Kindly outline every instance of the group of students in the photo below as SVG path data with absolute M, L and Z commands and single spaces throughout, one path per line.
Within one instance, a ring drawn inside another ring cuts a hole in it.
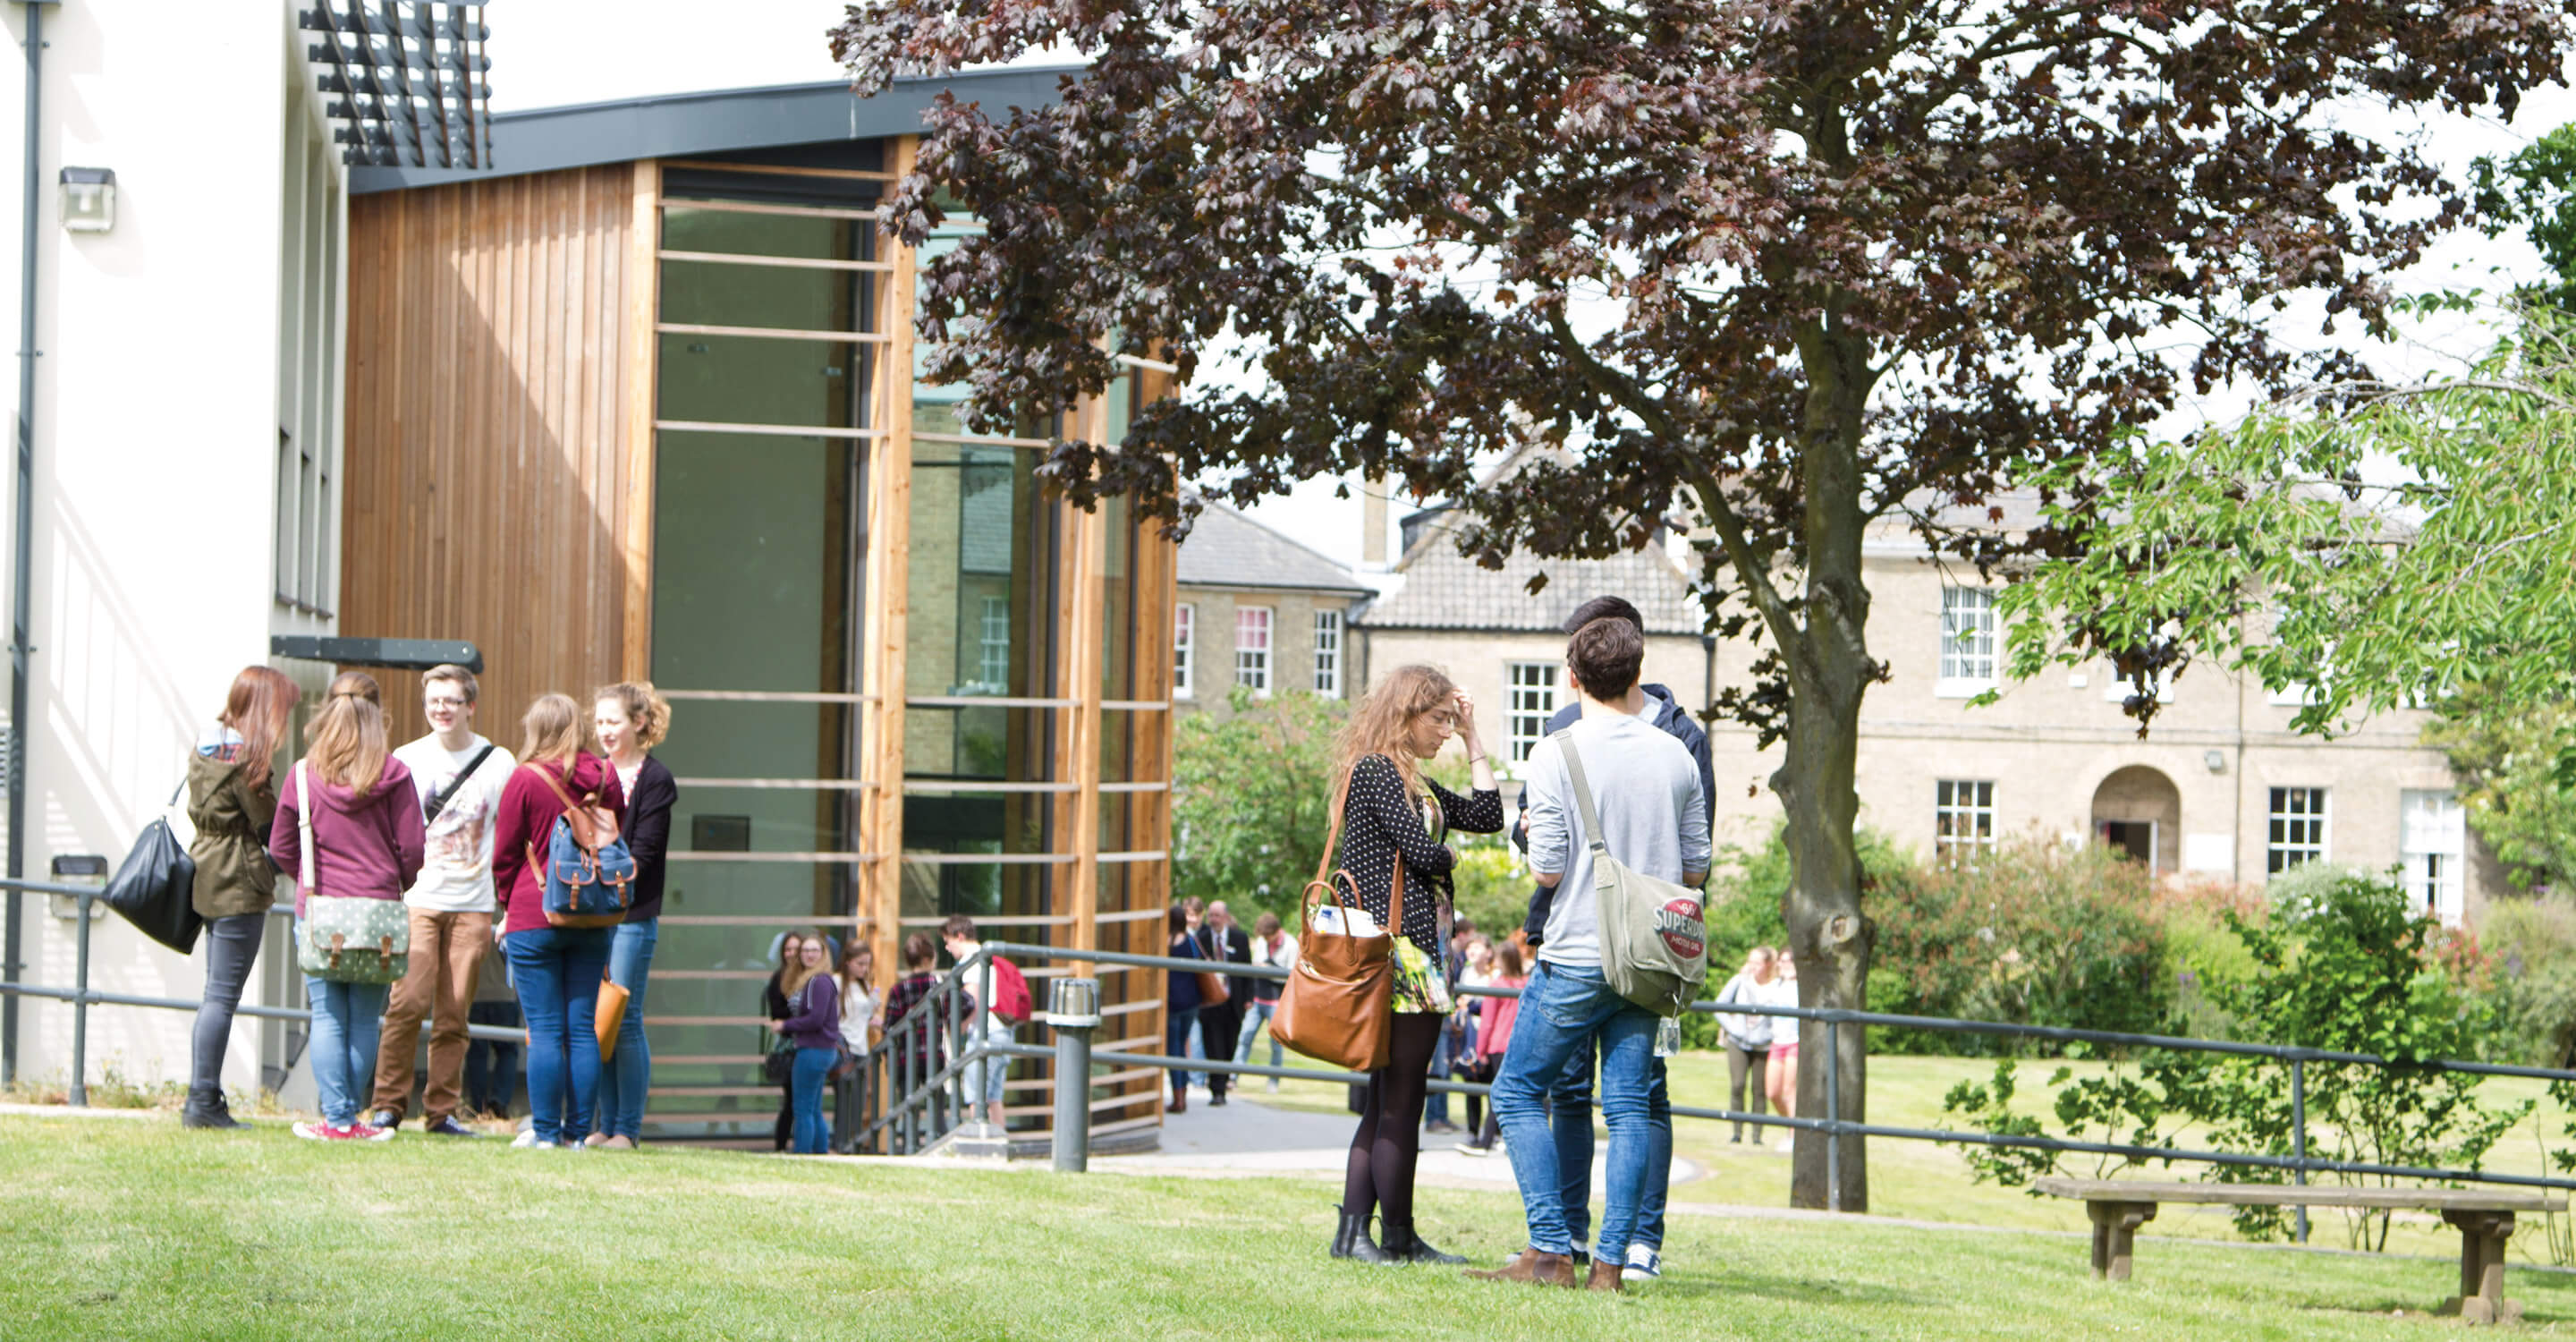
M 186 1127 L 235 1128 L 220 1085 L 226 1043 L 281 873 L 295 881 L 298 944 L 307 939 L 307 896 L 386 900 L 404 905 L 409 935 L 403 976 L 393 984 L 349 982 L 308 974 L 309 1050 L 321 1121 L 295 1124 L 296 1136 L 325 1141 L 386 1141 L 409 1111 L 422 1021 L 430 1022 L 427 1071 L 418 1077 L 427 1132 L 458 1138 L 478 1135 L 460 1119 L 469 1034 L 487 954 L 497 950 L 527 1029 L 528 1127 L 514 1143 L 524 1147 L 633 1147 L 639 1136 L 651 1074 L 642 1010 L 658 928 L 675 781 L 650 751 L 669 731 L 670 707 L 649 683 L 620 683 L 598 689 L 588 714 L 568 695 L 545 693 L 527 709 L 516 754 L 473 731 L 479 684 L 467 668 L 443 664 L 422 675 L 427 735 L 393 749 L 379 684 L 362 671 L 337 676 L 305 728 L 306 752 L 280 777 L 273 760 L 301 696 L 292 680 L 265 665 L 243 669 L 188 762 L 195 908 L 208 926 L 207 984 L 195 1024 Z M 636 865 L 625 915 L 615 926 L 554 926 L 544 907 L 539 859 L 570 797 L 612 814 Z M 603 1065 L 593 1015 L 604 978 L 627 992 L 610 1065 Z
M 1275 1015 L 1283 985 L 1277 977 L 1241 975 L 1213 968 L 1205 971 L 1168 971 L 1166 985 L 1166 1045 L 1170 1056 L 1247 1063 L 1255 1045 Z M 1234 920 L 1226 903 L 1192 897 L 1172 903 L 1166 919 L 1171 957 L 1288 970 L 1297 963 L 1298 944 L 1274 913 L 1258 914 L 1249 936 Z M 1175 1069 L 1170 1074 L 1172 1093 L 1169 1112 L 1186 1112 L 1189 1087 L 1204 1084 L 1212 1107 L 1226 1105 L 1232 1075 L 1216 1070 L 1198 1072 Z M 1270 1043 L 1270 1067 L 1281 1067 L 1285 1056 L 1280 1042 Z M 1275 1076 L 1266 1089 L 1279 1090 Z
M 1710 870 L 1710 765 L 1705 735 L 1665 688 L 1642 683 L 1644 622 L 1630 602 L 1605 596 L 1583 604 L 1568 621 L 1567 668 L 1578 695 L 1525 762 L 1520 841 L 1539 882 L 1519 943 L 1535 953 L 1535 965 L 1505 964 L 1498 944 L 1492 982 L 1508 987 L 1511 970 L 1527 969 L 1518 1000 L 1482 1014 L 1476 1050 L 1495 1040 L 1490 1103 L 1526 1209 L 1528 1245 L 1497 1269 L 1469 1274 L 1487 1279 L 1619 1291 L 1624 1282 L 1660 1275 L 1664 1204 L 1671 1162 L 1670 1101 L 1656 1015 L 1609 988 L 1591 863 L 1597 849 L 1646 876 L 1698 888 Z M 1369 690 L 1345 727 L 1337 748 L 1342 834 L 1338 866 L 1352 878 L 1368 916 L 1395 933 L 1389 1063 L 1370 1074 L 1363 1114 L 1350 1148 L 1332 1256 L 1379 1264 L 1465 1262 L 1424 1242 L 1413 1224 L 1413 1190 L 1428 1079 L 1459 1004 L 1452 878 L 1457 854 L 1443 841 L 1447 832 L 1501 833 L 1503 804 L 1470 698 L 1436 667 L 1397 667 Z M 1605 1205 L 1588 1263 L 1584 1259 L 1594 1147 L 1591 1101 L 1596 1074 L 1609 1135 Z M 1462 745 L 1471 777 L 1467 796 L 1449 791 L 1421 768 L 1454 740 Z M 1580 804 L 1568 753 L 1587 763 L 1591 807 Z M 1402 908 L 1390 907 L 1402 872 Z
M 889 1041 L 888 1025 L 901 1026 L 939 985 L 938 954 L 944 948 L 954 965 L 968 962 L 983 950 L 973 919 L 960 913 L 944 920 L 936 940 L 926 931 L 911 932 L 902 942 L 903 973 L 887 991 L 875 986 L 875 952 L 863 926 L 844 949 L 820 929 L 788 932 L 779 940 L 778 969 L 764 989 L 764 1010 L 772 1041 L 767 1054 L 767 1074 L 784 1092 L 774 1135 L 774 1149 L 802 1155 L 856 1150 L 864 1117 L 872 1110 L 875 1070 L 882 1061 L 891 1076 L 919 1085 L 945 1065 L 944 1025 L 925 1012 Z M 981 1001 L 982 981 L 969 982 L 969 1026 L 988 1044 L 1009 1044 L 1032 1011 L 1024 975 L 1006 958 L 994 956 L 991 960 L 992 1002 Z M 1010 1062 L 998 1057 L 972 1059 L 960 1080 L 969 1116 L 1005 1128 L 1003 1097 Z M 827 1124 L 821 1102 L 826 1084 L 836 1086 L 835 1121 Z

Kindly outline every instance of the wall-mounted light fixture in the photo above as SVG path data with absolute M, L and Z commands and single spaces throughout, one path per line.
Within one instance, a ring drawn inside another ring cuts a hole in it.
M 2204 752 L 2204 763 L 2209 772 L 2215 774 L 2225 772 L 2226 760 L 2225 754 L 2222 750 L 2212 749 Z
M 60 221 L 66 231 L 104 233 L 112 230 L 115 216 L 115 174 L 112 169 L 65 166 L 60 171 Z

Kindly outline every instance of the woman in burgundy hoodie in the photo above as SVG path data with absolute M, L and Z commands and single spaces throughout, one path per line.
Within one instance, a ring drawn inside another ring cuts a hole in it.
M 376 681 L 363 673 L 345 673 L 336 679 L 307 731 L 308 753 L 281 783 L 268 849 L 277 870 L 298 877 L 297 910 L 300 936 L 307 892 L 302 883 L 302 828 L 310 824 L 314 886 L 332 896 L 399 901 L 424 864 L 425 840 L 421 810 L 408 768 L 391 755 Z M 324 1140 L 386 1140 L 392 1132 L 358 1122 L 358 1106 L 373 1086 L 381 1018 L 390 985 L 335 982 L 309 976 L 305 979 L 312 1022 L 309 1050 L 324 1123 L 295 1125 L 296 1136 Z
M 614 927 L 554 927 L 545 913 L 539 865 L 564 806 L 556 787 L 578 800 L 595 794 L 625 827 L 625 801 L 616 771 L 606 760 L 586 750 L 586 718 L 572 698 L 559 694 L 542 695 L 525 715 L 521 763 L 505 785 L 495 823 L 494 880 L 503 913 L 502 944 L 529 1033 L 527 1076 L 532 1125 L 516 1145 L 581 1149 L 590 1125 L 600 1063 L 594 1018 L 597 995 L 610 958 Z

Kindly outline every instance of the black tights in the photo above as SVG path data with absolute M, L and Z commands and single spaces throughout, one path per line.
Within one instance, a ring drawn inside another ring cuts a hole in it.
M 1390 1065 L 1370 1074 L 1363 1114 L 1349 1151 L 1343 1207 L 1344 1214 L 1366 1216 L 1374 1206 L 1385 1224 L 1411 1224 L 1413 1188 L 1430 1062 L 1445 1018 L 1433 1013 L 1399 1012 L 1392 1015 Z

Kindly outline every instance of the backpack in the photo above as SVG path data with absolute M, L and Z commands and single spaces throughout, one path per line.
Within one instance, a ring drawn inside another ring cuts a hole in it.
M 1634 870 L 1607 853 L 1594 799 L 1570 730 L 1561 730 L 1550 735 L 1558 743 L 1583 822 L 1592 865 L 1603 974 L 1610 988 L 1625 1000 L 1665 1018 L 1684 1014 L 1695 999 L 1707 973 L 1705 911 L 1700 892 Z
M 548 838 L 546 859 L 540 863 L 532 846 L 527 858 L 538 873 L 545 915 L 550 926 L 580 928 L 613 926 L 622 922 L 632 901 L 637 865 L 622 837 L 614 813 L 600 804 L 597 790 L 576 801 L 552 772 L 541 765 L 530 766 L 565 805 Z
M 997 956 L 992 958 L 994 1002 L 991 1009 L 993 1014 L 1011 1026 L 1025 1024 L 1031 1017 L 1033 1010 L 1032 997 L 1026 981 L 1020 970 L 1006 959 Z

